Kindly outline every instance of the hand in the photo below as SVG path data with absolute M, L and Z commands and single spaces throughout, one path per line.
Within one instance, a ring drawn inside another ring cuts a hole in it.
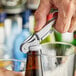
M 52 7 L 53 8 L 57 8 L 58 10 L 58 16 L 55 27 L 56 30 L 62 33 L 65 32 L 69 31 L 67 32 L 74 32 L 72 31 L 76 30 L 76 0 L 46 0 L 48 1 L 44 0 L 41 0 L 40 3 L 39 7 L 35 14 L 36 24 L 35 31 L 40 31 L 38 30 L 43 29 L 41 28 L 45 25 L 47 16 L 49 13 Z
M 19 73 L 13 71 L 9 71 L 3 68 L 0 68 L 0 76 L 23 76 L 21 75 L 23 74 Z
M 75 72 L 75 76 L 76 76 L 76 70 Z
M 19 73 L 13 71 L 9 71 L 3 68 L 0 68 L 0 76 L 23 76 L 21 75 L 23 74 Z M 75 76 L 76 76 L 76 72 L 75 71 Z

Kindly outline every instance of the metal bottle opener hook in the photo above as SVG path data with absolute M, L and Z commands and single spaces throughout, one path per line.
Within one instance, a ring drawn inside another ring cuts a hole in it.
M 38 32 L 35 33 L 31 36 L 26 39 L 22 44 L 20 48 L 21 51 L 25 53 L 27 53 L 29 49 L 30 46 L 33 46 L 40 45 L 41 40 L 45 39 L 50 33 L 52 33 L 53 30 L 50 28 L 55 24 L 58 13 L 56 10 L 55 12 L 51 13 L 50 17 L 51 15 L 51 18 L 47 24 Z

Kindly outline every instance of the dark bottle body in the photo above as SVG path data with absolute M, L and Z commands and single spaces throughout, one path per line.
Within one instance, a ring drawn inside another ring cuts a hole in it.
M 41 60 L 41 56 L 39 52 L 40 51 L 29 51 L 27 54 L 27 60 L 26 67 L 26 71 L 25 76 L 43 76 L 42 67 Z

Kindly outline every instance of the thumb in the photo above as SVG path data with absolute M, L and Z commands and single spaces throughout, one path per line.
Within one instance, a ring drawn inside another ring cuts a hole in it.
M 36 32 L 40 30 L 40 28 L 41 30 L 44 25 L 45 25 L 48 13 L 50 12 L 51 6 L 50 2 L 49 1 L 51 0 L 44 1 L 46 0 L 41 0 L 40 5 L 38 9 L 35 13 L 35 15 L 36 25 L 34 29 Z
M 6 68 L 1 68 L 0 66 L 0 76 L 5 76 L 3 75 L 8 76 L 23 76 L 21 72 L 17 72 L 5 69 Z
M 8 70 L 4 70 L 6 71 L 2 74 L 4 74 L 5 72 L 6 76 L 10 76 L 8 75 L 13 76 L 22 76 L 22 73 L 21 72 L 17 72 Z

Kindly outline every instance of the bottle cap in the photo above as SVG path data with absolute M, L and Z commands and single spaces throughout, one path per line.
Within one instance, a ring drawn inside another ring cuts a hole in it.
M 37 51 L 41 50 L 41 45 L 34 45 L 36 46 L 31 46 L 30 45 L 29 50 L 33 51 Z

